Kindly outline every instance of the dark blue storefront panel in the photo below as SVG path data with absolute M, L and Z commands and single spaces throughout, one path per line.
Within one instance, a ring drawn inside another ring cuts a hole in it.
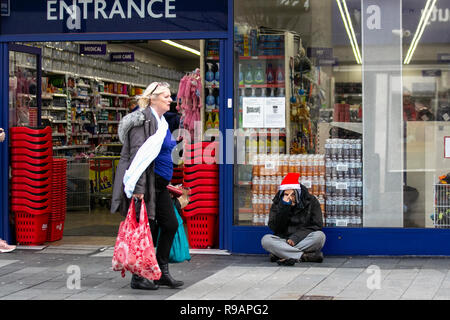
M 6 43 L 0 43 L 0 71 L 1 69 L 0 78 L 0 127 L 4 129 L 6 134 L 6 138 L 4 142 L 0 144 L 0 238 L 4 239 L 9 242 L 11 241 L 11 237 L 9 225 L 8 205 L 9 207 L 8 198 L 8 160 L 9 156 L 8 151 L 8 136 L 9 132 L 8 127 L 9 127 L 8 110 L 9 70 L 8 59 L 8 49 Z
M 450 234 L 449 230 L 441 229 L 407 228 L 323 228 L 326 235 L 326 241 L 323 251 L 325 255 L 422 255 L 426 256 L 430 255 L 450 255 Z M 267 253 L 261 246 L 261 238 L 266 234 L 271 232 L 269 228 L 263 227 L 233 227 L 233 252 L 238 253 L 262 254 Z

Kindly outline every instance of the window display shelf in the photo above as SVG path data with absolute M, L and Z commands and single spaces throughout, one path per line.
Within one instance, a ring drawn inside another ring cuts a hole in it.
M 66 150 L 70 149 L 85 148 L 89 148 L 92 146 L 90 145 L 71 145 L 67 146 L 54 146 L 53 149 L 56 150 Z
M 285 84 L 284 83 L 282 84 L 241 84 L 240 83 L 239 88 L 285 88 Z
M 105 96 L 118 97 L 127 98 L 131 97 L 129 95 L 121 94 L 112 93 L 106 92 L 99 92 L 100 95 Z
M 264 55 L 260 56 L 240 56 L 239 59 L 242 60 L 281 60 L 285 58 L 285 56 L 283 55 L 269 55 L 263 56 Z
M 362 134 L 363 129 L 362 124 L 363 123 L 355 122 L 331 122 L 330 125 L 333 126 L 338 127 L 355 132 Z
M 268 222 L 268 216 L 272 200 L 281 181 L 281 172 L 280 161 L 290 151 L 286 148 L 289 144 L 290 108 L 291 85 L 290 81 L 286 81 L 286 75 L 290 75 L 289 66 L 289 59 L 294 56 L 294 39 L 292 34 L 288 32 L 266 35 L 260 34 L 256 31 L 258 35 L 252 47 L 249 35 L 235 35 L 235 46 L 239 53 L 239 92 L 236 103 L 239 107 L 235 108 L 236 128 L 241 130 L 238 140 L 242 138 L 242 143 L 236 144 L 236 154 L 240 154 L 246 163 L 235 165 L 234 182 L 238 197 L 235 202 L 235 211 L 234 224 L 241 225 L 265 226 Z M 250 54 L 246 53 L 274 52 L 287 54 Z

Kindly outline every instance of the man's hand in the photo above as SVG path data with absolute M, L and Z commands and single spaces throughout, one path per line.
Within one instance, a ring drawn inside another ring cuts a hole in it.
M 290 246 L 294 246 L 295 245 L 293 240 L 289 239 L 286 240 L 286 241 Z
M 139 200 L 142 200 L 144 198 L 144 194 L 133 194 L 133 197 Z
M 294 206 L 295 204 L 295 191 L 292 190 L 292 191 L 288 193 L 288 192 L 285 191 L 283 199 L 283 201 L 287 202 L 291 202 L 291 205 Z
M 0 130 L 0 142 L 3 142 L 5 138 L 5 133 L 3 129 L 1 127 Z

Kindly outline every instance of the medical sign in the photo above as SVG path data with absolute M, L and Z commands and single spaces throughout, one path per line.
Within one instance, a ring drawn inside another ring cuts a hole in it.
M 80 44 L 79 48 L 80 50 L 80 54 L 95 55 L 105 55 L 106 53 L 106 44 Z

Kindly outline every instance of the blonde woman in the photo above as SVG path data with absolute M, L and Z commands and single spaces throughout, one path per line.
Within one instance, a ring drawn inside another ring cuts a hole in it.
M 138 100 L 139 109 L 123 118 L 119 130 L 119 137 L 123 144 L 120 159 L 116 173 L 113 192 L 111 212 L 115 212 L 120 208 L 122 215 L 126 216 L 130 201 L 137 200 L 145 201 L 149 221 L 154 242 L 157 242 L 159 228 L 159 238 L 156 257 L 162 272 L 161 280 L 152 281 L 133 275 L 131 283 L 131 287 L 135 289 L 153 290 L 158 289 L 159 285 L 166 285 L 172 288 L 182 286 L 184 282 L 175 280 L 170 275 L 168 267 L 170 251 L 174 237 L 178 228 L 178 222 L 174 211 L 172 201 L 167 186 L 172 178 L 173 166 L 171 155 L 172 149 L 176 146 L 176 142 L 172 138 L 168 125 L 163 115 L 170 109 L 171 95 L 168 83 L 154 82 L 148 86 L 143 94 Z M 139 219 L 139 211 L 136 218 Z

